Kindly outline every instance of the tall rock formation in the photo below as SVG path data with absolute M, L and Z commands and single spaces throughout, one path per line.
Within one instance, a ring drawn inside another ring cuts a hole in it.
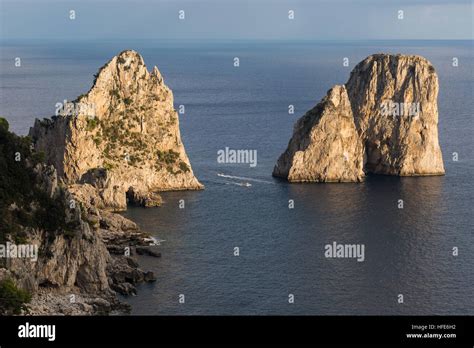
M 434 68 L 428 60 L 419 56 L 409 56 L 378 54 L 369 57 L 355 67 L 346 85 L 358 130 L 365 143 L 367 156 L 366 169 L 370 172 L 382 174 L 406 176 L 421 175 L 437 175 L 444 174 L 444 168 L 438 138 L 438 111 L 437 106 L 438 84 L 438 78 Z
M 363 147 L 355 126 L 352 112 L 346 90 L 344 86 L 335 86 L 330 90 L 325 98 L 315 107 L 298 120 L 294 128 L 294 133 L 286 151 L 282 154 L 274 171 L 274 175 L 284 177 L 290 181 L 299 182 L 335 182 L 342 181 L 349 182 L 362 180 L 364 175 L 363 168 Z
M 46 162 L 55 166 L 60 177 L 68 184 L 79 183 L 88 183 L 97 188 L 105 206 L 123 210 L 126 206 L 126 196 L 132 201 L 145 205 L 158 204 L 160 200 L 157 191 L 197 189 L 203 188 L 194 175 L 180 136 L 178 116 L 174 108 L 172 92 L 164 83 L 160 73 L 155 66 L 151 73 L 147 70 L 142 57 L 135 51 L 128 50 L 120 53 L 99 70 L 93 85 L 88 93 L 79 97 L 73 102 L 63 106 L 58 115 L 48 119 L 36 121 L 30 132 L 36 150 L 46 153 Z
M 407 176 L 432 175 L 444 175 L 444 169 L 441 151 L 438 140 L 438 112 L 437 108 L 438 78 L 432 65 L 424 57 L 386 54 L 377 54 L 368 57 L 354 68 L 348 82 L 343 86 L 336 86 L 330 90 L 325 98 L 296 123 L 293 135 L 286 150 L 280 157 L 272 175 L 285 178 L 291 182 L 332 182 L 361 181 L 365 173 Z

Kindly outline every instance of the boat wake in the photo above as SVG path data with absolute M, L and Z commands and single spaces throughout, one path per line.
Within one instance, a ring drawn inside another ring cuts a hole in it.
M 225 182 L 226 185 L 236 185 L 246 187 L 250 187 L 253 185 L 251 184 L 246 182 L 242 183 L 244 182 Z
M 236 176 L 228 175 L 221 173 L 217 173 L 217 176 L 230 179 L 234 179 L 241 180 L 257 182 L 261 183 L 270 184 L 274 184 L 273 182 L 259 179 L 253 178 Z

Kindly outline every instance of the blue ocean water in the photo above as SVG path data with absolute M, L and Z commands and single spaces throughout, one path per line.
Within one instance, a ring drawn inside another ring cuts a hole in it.
M 206 188 L 203 192 L 164 192 L 165 205 L 158 208 L 132 208 L 123 213 L 162 241 L 162 259 L 140 257 L 142 266 L 155 272 L 158 282 L 140 286 L 138 296 L 126 299 L 132 305 L 134 314 L 362 314 L 474 314 L 474 294 L 473 153 L 473 41 L 269 42 L 102 42 L 41 42 L 3 43 L 0 52 L 0 114 L 8 119 L 14 132 L 26 134 L 34 118 L 53 115 L 55 102 L 71 100 L 88 90 L 99 67 L 123 49 L 134 49 L 143 55 L 148 68 L 157 65 L 174 94 L 176 107 L 183 103 L 186 111 L 180 118 L 182 136 L 195 173 Z M 446 170 L 444 177 L 405 178 L 374 176 L 359 184 L 290 184 L 271 177 L 273 166 L 290 139 L 294 122 L 318 102 L 333 85 L 346 82 L 353 67 L 366 56 L 378 52 L 421 54 L 431 61 L 439 75 L 439 132 Z M 324 245 L 334 242 L 365 244 L 365 262 L 358 262 L 354 259 L 328 259 L 324 257 Z M 225 148 L 258 150 L 258 165 L 253 168 L 245 164 L 221 164 L 217 162 L 217 151 Z M 22 58 L 21 69 L 14 66 L 14 57 Z M 288 114 L 289 104 L 295 105 L 295 115 Z M 404 209 L 397 209 L 398 199 L 404 199 Z M 342 65 L 343 57 L 349 57 L 349 68 Z M 185 210 L 178 207 L 179 199 L 185 199 Z M 295 200 L 295 209 L 288 209 L 289 199 Z M 185 294 L 185 304 L 178 303 L 179 294 Z M 453 56 L 458 58 L 460 66 L 452 67 Z M 459 256 L 452 256 L 453 247 L 459 247 Z M 404 295 L 404 304 L 397 303 L 399 293 Z M 289 293 L 296 297 L 293 305 L 288 302 Z M 240 59 L 240 67 L 233 66 L 235 56 Z M 239 247 L 240 256 L 234 256 L 234 247 Z M 458 154 L 458 161 L 453 161 L 453 152 Z M 247 182 L 253 186 L 239 186 Z

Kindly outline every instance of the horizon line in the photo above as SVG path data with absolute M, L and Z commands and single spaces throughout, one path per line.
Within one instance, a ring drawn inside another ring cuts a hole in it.
M 180 42 L 247 42 L 251 41 L 254 42 L 365 42 L 394 41 L 474 41 L 474 38 L 462 38 L 440 39 L 408 38 L 410 39 L 385 38 L 355 39 L 288 39 L 287 38 L 283 39 L 251 38 L 231 38 L 227 39 L 223 38 L 174 38 L 170 39 L 166 38 L 76 38 L 70 39 L 72 38 L 0 38 L 0 43 L 15 41 L 66 41 L 70 42 L 79 41 L 146 41 Z

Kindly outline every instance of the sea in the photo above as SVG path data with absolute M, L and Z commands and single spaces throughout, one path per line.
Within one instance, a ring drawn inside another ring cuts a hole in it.
M 152 41 L 148 40 L 36 41 L 0 42 L 0 115 L 6 118 L 14 132 L 26 136 L 35 119 L 53 115 L 56 103 L 72 99 L 88 91 L 99 68 L 122 50 L 134 49 L 142 55 L 149 69 L 156 65 L 174 94 L 175 108 L 185 107 L 180 119 L 182 138 L 196 176 L 206 186 L 204 191 L 163 192 L 164 205 L 156 208 L 130 208 L 123 214 L 160 241 L 161 258 L 139 256 L 141 268 L 155 272 L 158 281 L 138 286 L 138 296 L 123 298 L 138 315 L 474 315 L 474 241 L 473 200 L 474 191 L 473 100 L 473 41 Z M 295 121 L 321 100 L 334 84 L 345 84 L 353 67 L 368 55 L 381 52 L 422 55 L 432 62 L 439 76 L 439 136 L 446 172 L 446 176 L 406 178 L 370 175 L 363 183 L 290 184 L 271 175 L 277 159 L 287 146 Z M 257 165 L 218 162 L 218 151 L 228 149 L 257 151 Z M 364 259 L 326 257 L 327 246 L 334 243 L 364 245 Z

